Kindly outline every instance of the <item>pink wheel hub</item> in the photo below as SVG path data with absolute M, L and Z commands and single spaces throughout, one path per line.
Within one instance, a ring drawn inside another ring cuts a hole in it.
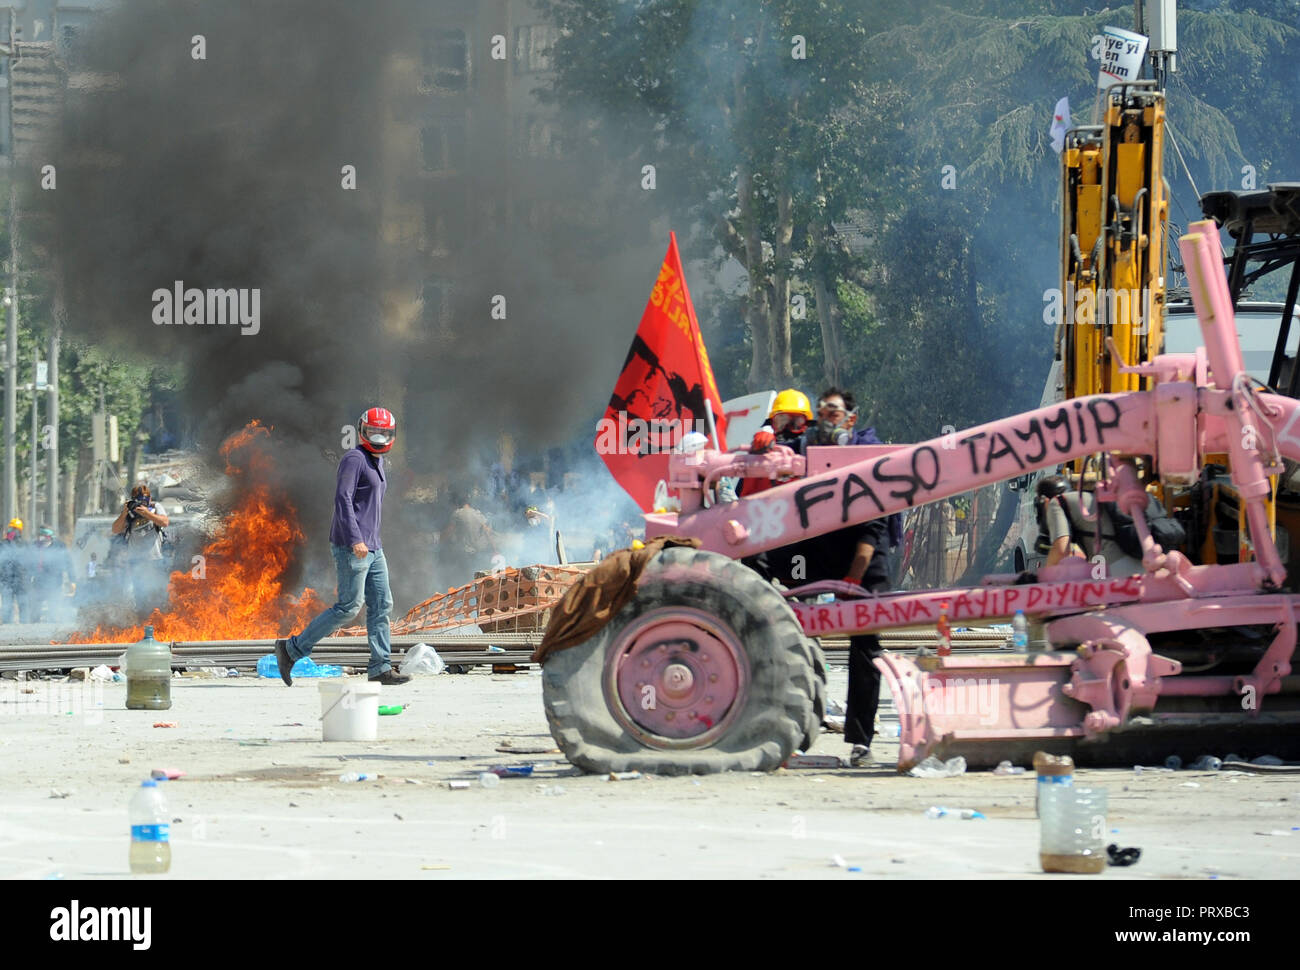
M 732 632 L 714 616 L 687 608 L 657 610 L 631 625 L 612 646 L 607 657 L 605 687 L 607 701 L 616 718 L 647 746 L 676 748 L 706 746 L 722 734 L 743 707 L 748 685 L 748 659 L 742 645 Z

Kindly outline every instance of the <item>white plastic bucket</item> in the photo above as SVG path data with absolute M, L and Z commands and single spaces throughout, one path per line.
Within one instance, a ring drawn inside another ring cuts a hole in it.
M 349 678 L 330 679 L 319 682 L 322 708 L 322 741 L 368 741 L 377 739 L 377 731 L 380 684 L 353 680 Z

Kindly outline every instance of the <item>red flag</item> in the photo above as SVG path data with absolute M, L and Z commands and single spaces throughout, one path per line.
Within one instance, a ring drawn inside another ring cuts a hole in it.
M 644 512 L 653 511 L 656 485 L 667 478 L 668 456 L 687 433 L 699 431 L 712 437 L 705 402 L 711 403 L 719 447 L 725 450 L 725 415 L 687 288 L 674 234 L 670 234 L 670 245 L 605 414 L 598 427 L 595 446 L 614 477 Z

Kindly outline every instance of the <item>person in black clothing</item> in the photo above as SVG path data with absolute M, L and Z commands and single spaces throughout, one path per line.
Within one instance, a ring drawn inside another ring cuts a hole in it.
M 809 581 L 837 579 L 856 584 L 871 592 L 888 592 L 890 587 L 887 555 L 889 547 L 889 527 L 886 519 L 876 519 L 827 534 L 818 538 Z M 881 675 L 874 662 L 882 653 L 879 637 L 873 634 L 859 634 L 850 638 L 849 659 L 849 681 L 846 705 L 845 741 L 852 745 L 850 765 L 864 768 L 872 763 L 870 749 L 879 699 Z

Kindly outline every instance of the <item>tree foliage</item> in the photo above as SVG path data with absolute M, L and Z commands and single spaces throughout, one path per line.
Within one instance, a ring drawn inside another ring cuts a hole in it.
M 1132 27 L 1132 6 L 1108 10 L 1069 0 L 983 0 L 950 8 L 931 3 L 872 5 L 811 0 L 705 3 L 694 0 L 552 0 L 547 7 L 566 33 L 556 48 L 556 100 L 589 109 L 595 141 L 612 154 L 667 160 L 669 191 L 660 201 L 677 225 L 694 225 L 696 251 L 712 249 L 720 267 L 734 258 L 745 271 L 739 285 L 700 300 L 723 392 L 796 383 L 813 393 L 825 379 L 853 386 L 866 406 L 865 418 L 894 440 L 916 440 L 1036 405 L 1050 356 L 1051 330 L 1043 322 L 1044 291 L 1058 285 L 1059 163 L 1048 138 L 1052 106 L 1067 94 L 1077 123 L 1089 122 L 1096 101 L 1094 39 L 1105 25 Z M 1237 0 L 1180 11 L 1180 60 L 1169 86 L 1169 118 L 1198 190 L 1238 186 L 1246 164 L 1258 169 L 1260 183 L 1300 176 L 1294 119 L 1300 95 L 1300 37 L 1287 0 Z M 1165 171 L 1175 194 L 1175 222 L 1200 218 L 1197 196 L 1170 148 Z M 791 58 L 790 37 L 806 36 L 807 60 Z M 795 295 L 811 310 L 803 320 L 788 313 Z M 841 230 L 850 221 L 862 237 L 855 246 Z

